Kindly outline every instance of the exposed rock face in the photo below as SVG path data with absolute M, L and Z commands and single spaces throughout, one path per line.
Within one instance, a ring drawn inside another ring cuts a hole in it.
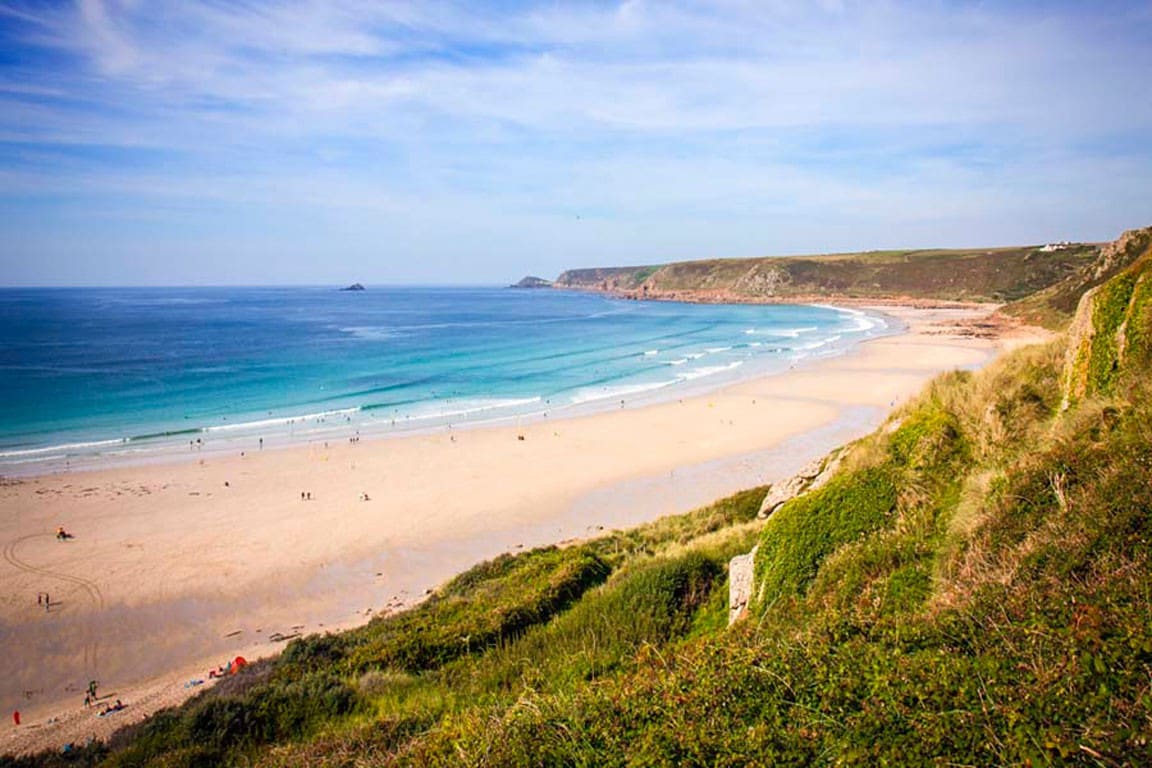
M 1152 227 L 1145 228 L 1125 231 L 1118 239 L 1103 246 L 1100 250 L 1099 256 L 1090 268 L 1092 281 L 1103 280 L 1134 261 L 1152 245 Z
M 549 288 L 553 286 L 553 282 L 536 276 L 526 276 L 516 283 L 510 286 L 511 288 L 526 289 Z
M 760 518 L 767 518 L 783 504 L 805 492 L 819 488 L 832 476 L 840 463 L 841 453 L 837 450 L 806 465 L 793 477 L 772 485 L 762 503 L 758 516 Z
M 1083 397 L 1088 387 L 1088 374 L 1087 365 L 1082 362 L 1090 351 L 1095 334 L 1092 320 L 1094 296 L 1097 288 L 1083 293 L 1073 320 L 1067 332 L 1070 340 L 1065 355 L 1063 394 L 1061 410 L 1066 410 L 1073 400 Z
M 355 283 L 345 287 L 338 290 L 343 291 L 363 291 L 367 289 L 360 283 Z
M 651 267 L 608 267 L 604 268 L 573 269 L 567 270 L 557 277 L 555 284 L 559 286 L 611 292 L 637 288 L 655 268 Z
M 1065 360 L 1062 409 L 1085 396 L 1110 394 L 1129 355 L 1135 355 L 1140 361 L 1152 355 L 1152 255 L 1152 228 L 1124 233 L 1120 239 L 1102 250 L 1102 257 L 1108 256 L 1127 266 L 1108 281 L 1084 293 L 1068 331 L 1069 342 Z
M 776 296 L 791 283 L 791 278 L 788 272 L 781 268 L 763 265 L 758 263 L 736 281 L 732 288 L 736 293 L 772 297 Z
M 749 553 L 731 558 L 729 566 L 729 614 L 728 625 L 730 626 L 743 616 L 753 593 L 754 585 L 754 567 L 755 557 L 758 547 L 754 547 Z

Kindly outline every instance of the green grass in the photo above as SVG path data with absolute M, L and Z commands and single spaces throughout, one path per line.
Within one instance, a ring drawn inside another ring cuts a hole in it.
M 1095 335 L 1088 361 L 1088 383 L 1090 393 L 1109 393 L 1119 373 L 1119 341 L 1115 336 L 1125 320 L 1136 278 L 1130 274 L 1124 274 L 1102 287 L 1097 297 L 1093 321 Z
M 390 619 L 378 619 L 349 636 L 341 668 L 354 675 L 375 667 L 416 671 L 435 668 L 458 657 L 505 642 L 567 607 L 589 588 L 605 580 L 611 568 L 587 548 L 548 548 L 517 557 L 507 555 L 475 568 L 453 580 L 423 606 Z
M 837 477 L 819 490 L 786 504 L 772 516 L 760 541 L 760 550 L 756 560 L 757 603 L 770 606 L 783 597 L 800 595 L 815 576 L 822 560 L 837 548 L 881 527 L 894 512 L 896 504 L 896 490 L 891 475 L 880 468 L 870 468 Z

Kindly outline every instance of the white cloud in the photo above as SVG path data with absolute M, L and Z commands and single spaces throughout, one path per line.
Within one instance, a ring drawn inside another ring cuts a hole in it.
M 541 3 L 503 11 L 460 2 L 278 1 L 264 2 L 82 0 L 70 8 L 0 4 L 34 64 L 3 65 L 0 76 L 0 169 L 7 169 L 0 206 L 54 197 L 107 210 L 167 205 L 181 218 L 212 223 L 194 204 L 259 209 L 271 226 L 308 208 L 332 211 L 350 232 L 349 217 L 376 216 L 388 228 L 415 216 L 430 230 L 405 242 L 449 253 L 463 233 L 500 233 L 527 256 L 575 211 L 590 211 L 599 235 L 648 254 L 635 261 L 706 246 L 703 222 L 731 228 L 711 242 L 743 253 L 849 247 L 853 231 L 863 240 L 937 218 L 956 238 L 1033 233 L 1039 222 L 1066 221 L 1093 233 L 1123 217 L 1152 216 L 1128 180 L 1152 158 L 1152 102 L 1146 94 L 1152 51 L 1145 43 L 1152 21 L 1143 5 L 1108 13 L 1068 7 L 1032 10 L 993 3 L 808 2 L 788 1 Z M 590 245 L 580 231 L 557 252 Z M 1100 168 L 1117 177 L 1114 185 L 1099 181 Z M 352 248 L 351 235 L 331 241 Z

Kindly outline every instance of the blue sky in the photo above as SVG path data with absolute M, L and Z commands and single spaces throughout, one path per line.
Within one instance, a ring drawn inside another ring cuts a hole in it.
M 1152 2 L 1036 2 L 731 0 L 714 2 L 271 2 L 87 0 L 71 3 L 0 0 L 0 284 L 501 283 L 529 273 L 552 277 L 566 267 L 900 247 L 967 246 L 1112 239 L 1123 229 L 1152 224 Z

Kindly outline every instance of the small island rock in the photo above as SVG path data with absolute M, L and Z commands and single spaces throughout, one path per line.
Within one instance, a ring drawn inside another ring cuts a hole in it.
M 549 288 L 553 286 L 553 282 L 536 276 L 526 276 L 517 283 L 510 286 L 512 288 Z

